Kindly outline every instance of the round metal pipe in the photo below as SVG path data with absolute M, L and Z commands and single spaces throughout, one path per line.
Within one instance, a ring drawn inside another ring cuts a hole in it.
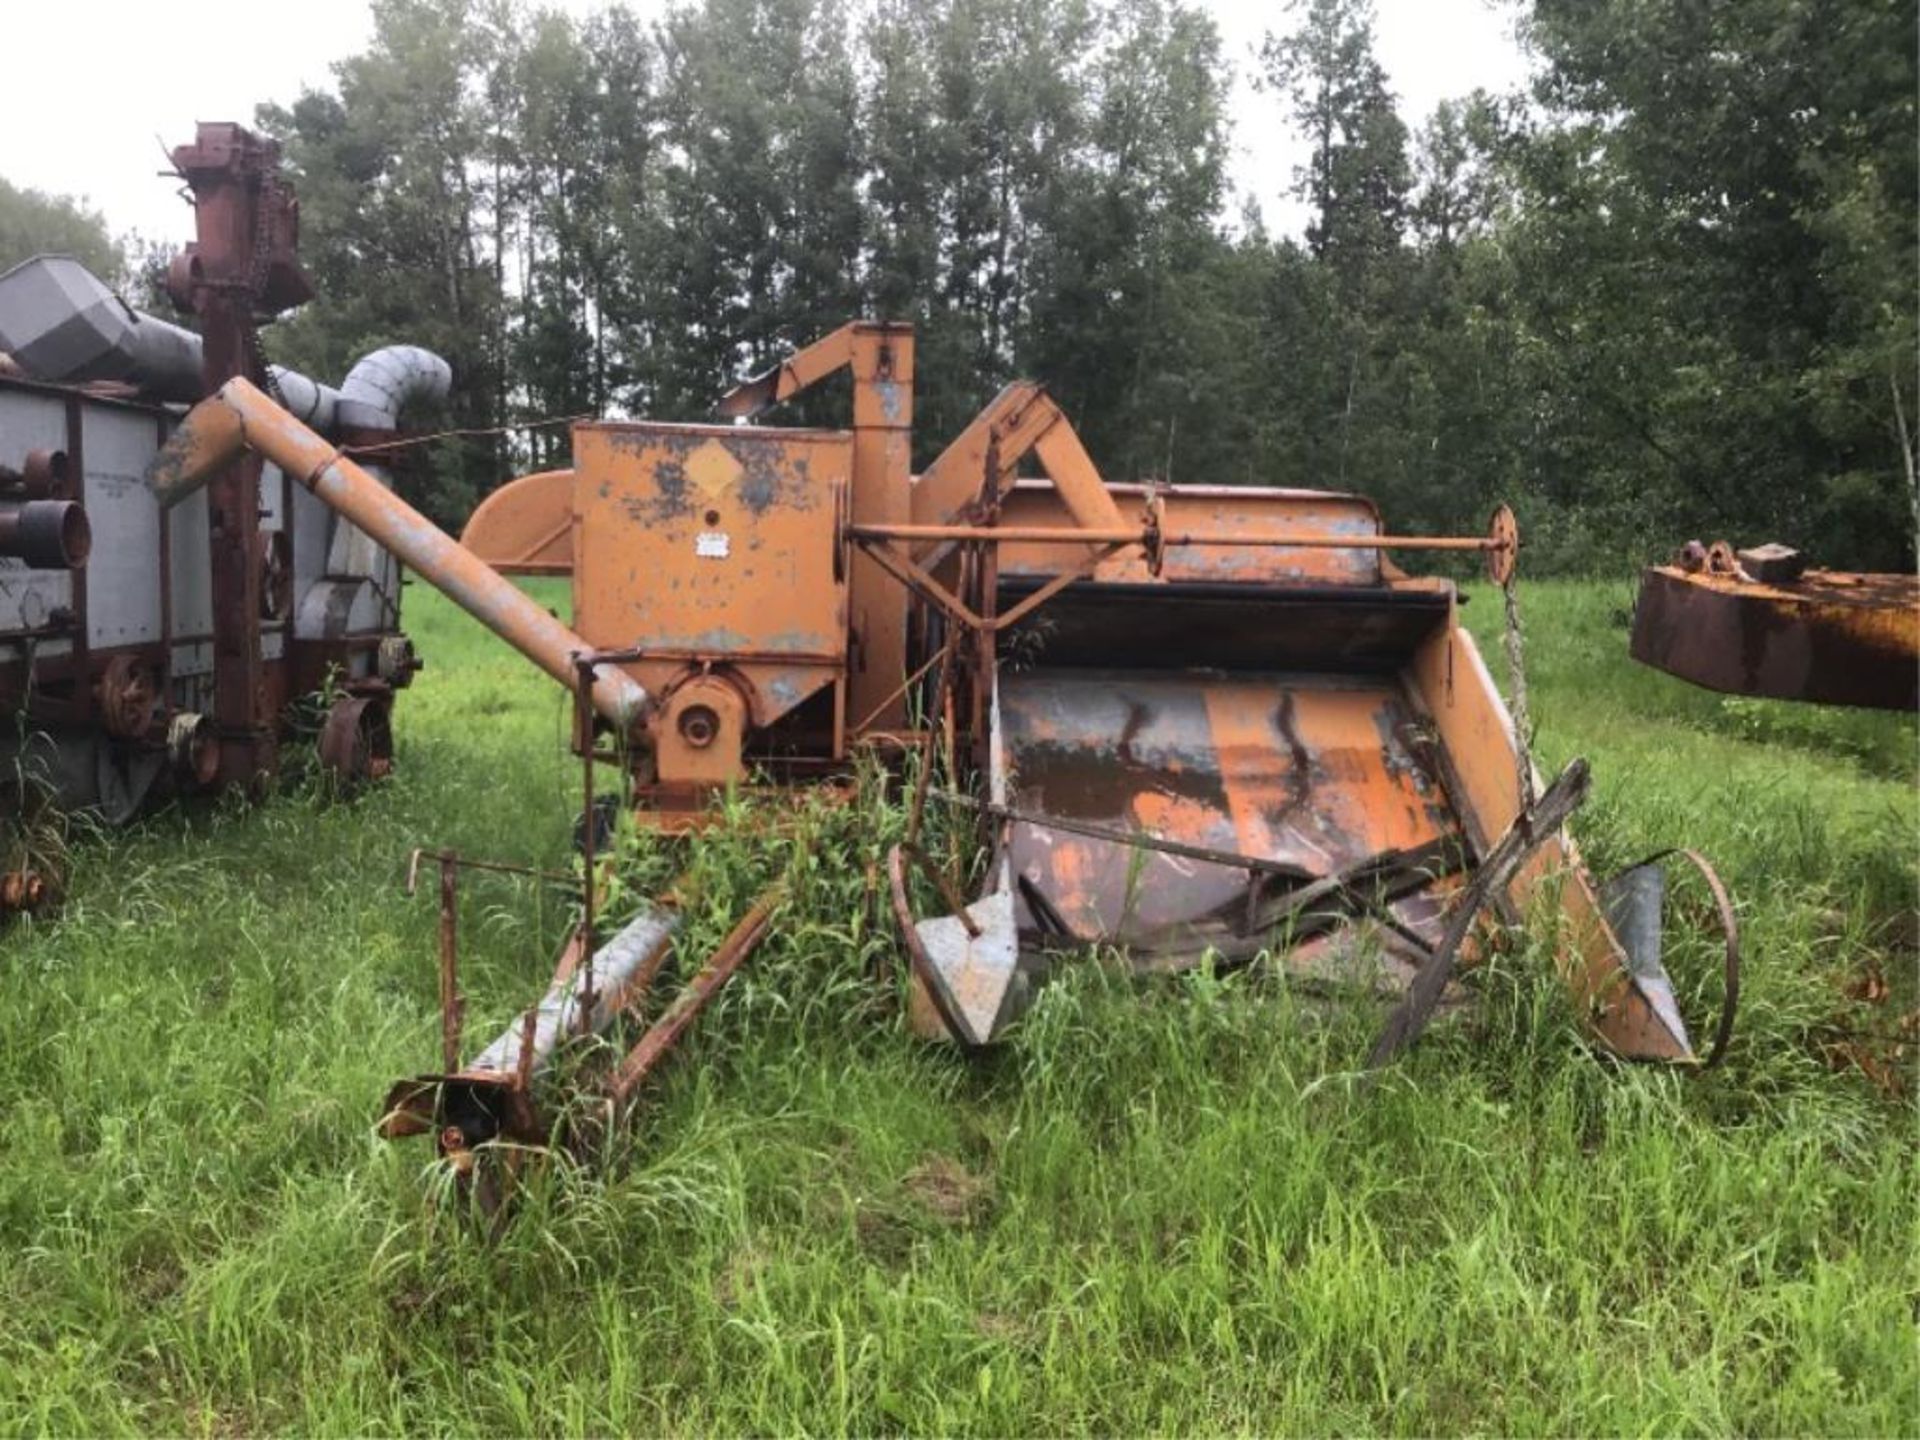
M 85 510 L 76 502 L 56 500 L 34 500 L 17 503 L 0 503 L 0 555 L 24 560 L 29 569 L 70 570 L 84 567 L 91 549 L 91 529 Z
M 244 378 L 235 378 L 189 412 L 149 465 L 146 482 L 165 508 L 177 504 L 248 447 L 265 456 L 562 684 L 574 688 L 574 657 L 593 650 L 585 640 L 337 449 L 294 418 Z M 649 704 L 648 692 L 622 670 L 608 666 L 596 673 L 591 693 L 595 711 L 626 733 L 636 726 Z
M 1488 537 L 1430 537 L 1385 535 L 1269 534 L 1226 532 L 1166 532 L 1160 542 L 1168 548 L 1192 546 L 1457 551 L 1481 551 L 1504 548 L 1504 542 Z M 849 525 L 848 533 L 856 539 L 896 539 L 918 541 L 994 541 L 1004 543 L 1145 544 L 1149 535 L 1143 528 L 1084 528 L 1061 526 L 976 526 L 923 524 Z
M 104 282 L 71 257 L 43 255 L 29 259 L 0 275 L 0 350 L 10 351 L 26 373 L 41 380 L 63 383 L 109 380 L 129 383 L 155 399 L 192 402 L 204 396 L 201 336 L 167 320 L 133 309 Z M 295 371 L 271 367 L 287 410 L 318 429 L 331 430 L 341 393 Z

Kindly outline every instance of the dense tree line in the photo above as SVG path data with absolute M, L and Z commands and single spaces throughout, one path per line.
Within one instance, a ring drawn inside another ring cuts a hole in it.
M 49 195 L 33 189 L 16 186 L 0 176 L 0 274 L 38 253 L 59 253 L 72 255 L 111 283 L 126 281 L 128 260 L 126 248 L 112 237 L 105 218 L 96 210 L 72 197 Z
M 1109 477 L 1353 488 L 1379 498 L 1398 529 L 1476 528 L 1497 498 L 1520 507 L 1535 568 L 1620 568 L 1690 537 L 1785 538 L 1841 565 L 1913 563 L 1916 211 L 1915 0 L 1513 0 L 1537 72 L 1528 95 L 1464 95 L 1424 117 L 1404 116 L 1375 54 L 1367 0 L 1291 0 L 1254 63 L 1266 98 L 1308 143 L 1294 186 L 1310 217 L 1301 239 L 1271 236 L 1251 206 L 1236 215 L 1227 182 L 1229 62 L 1211 20 L 1187 0 L 686 0 L 653 22 L 615 4 L 582 20 L 510 0 L 376 0 L 374 41 L 336 69 L 336 86 L 260 112 L 298 172 L 305 256 L 322 297 L 271 337 L 277 356 L 331 375 L 373 344 L 410 338 L 447 354 L 459 377 L 454 420 L 472 428 L 582 412 L 696 418 L 731 380 L 859 313 L 913 320 L 919 329 L 919 440 L 931 452 L 1013 375 L 1038 377 L 1062 400 Z M 506 473 L 553 459 L 563 432 L 446 448 L 424 500 L 450 520 Z

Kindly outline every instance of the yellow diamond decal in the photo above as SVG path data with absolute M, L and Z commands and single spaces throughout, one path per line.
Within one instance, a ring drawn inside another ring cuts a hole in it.
M 707 501 L 717 500 L 733 488 L 742 474 L 743 467 L 724 445 L 716 440 L 709 440 L 693 451 L 686 461 L 685 472 L 692 490 Z

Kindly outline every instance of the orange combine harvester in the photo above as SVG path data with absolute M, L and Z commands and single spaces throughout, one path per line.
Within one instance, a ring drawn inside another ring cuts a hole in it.
M 1366 498 L 1295 490 L 1107 484 L 1056 403 L 1032 383 L 1010 385 L 919 475 L 911 470 L 914 338 L 906 325 L 860 322 L 842 328 L 721 399 L 722 424 L 590 423 L 574 427 L 573 468 L 514 480 L 486 499 L 457 543 L 242 380 L 191 412 L 150 473 L 163 501 L 182 496 L 247 446 L 267 455 L 575 693 L 589 797 L 595 763 L 618 763 L 637 817 L 670 832 L 695 828 L 727 786 L 845 782 L 859 753 L 953 755 L 961 782 L 936 800 L 978 820 L 985 884 L 968 896 L 913 845 L 933 766 L 915 767 L 909 844 L 893 853 L 892 889 L 922 1028 L 972 1046 L 997 1039 L 1060 955 L 1111 947 L 1144 971 L 1268 957 L 1311 982 L 1356 983 L 1399 1004 L 1376 1060 L 1414 1037 L 1465 952 L 1484 946 L 1489 926 L 1557 912 L 1559 966 L 1597 1040 L 1625 1057 L 1699 1061 L 1659 958 L 1658 869 L 1633 871 L 1601 900 L 1561 827 L 1587 785 L 1580 762 L 1543 792 L 1477 647 L 1459 624 L 1454 583 L 1398 570 L 1390 552 L 1451 550 L 1482 556 L 1495 583 L 1511 584 L 1518 540 L 1504 508 L 1483 537 L 1396 537 Z M 544 1135 L 534 1092 L 567 1034 L 605 1028 L 671 949 L 677 918 L 662 905 L 603 942 L 586 887 L 584 924 L 544 1000 L 477 1057 L 463 1061 L 451 1020 L 441 1072 L 404 1082 L 390 1099 L 389 1134 L 434 1129 L 451 1155 L 493 1138 Z M 621 1103 L 778 914 L 773 892 L 684 985 L 682 994 L 607 1083 Z M 842 371 L 851 374 L 851 429 L 796 429 L 748 422 Z M 501 577 L 571 574 L 571 629 Z M 950 913 L 920 917 L 911 908 L 913 867 L 928 872 Z M 1729 991 L 1713 1053 L 1725 1042 L 1735 970 L 1729 931 Z M 457 1013 L 451 954 L 443 954 L 442 996 Z

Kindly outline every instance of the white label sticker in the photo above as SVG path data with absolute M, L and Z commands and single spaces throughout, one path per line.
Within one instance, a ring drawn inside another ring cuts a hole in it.
M 729 537 L 725 532 L 703 531 L 696 535 L 696 557 L 701 558 L 728 558 L 730 551 Z

